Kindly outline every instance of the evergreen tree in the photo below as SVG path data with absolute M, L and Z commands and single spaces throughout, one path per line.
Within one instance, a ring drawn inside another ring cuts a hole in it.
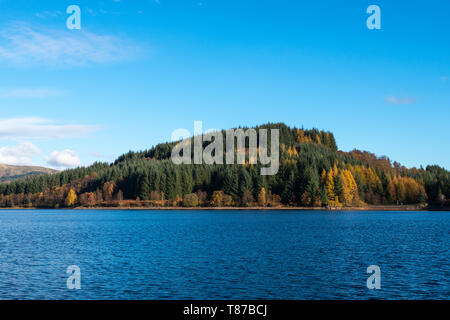
M 147 175 L 143 175 L 140 180 L 139 187 L 139 192 L 138 194 L 140 199 L 143 200 L 149 200 L 150 198 L 150 192 L 151 192 L 149 179 Z
M 282 203 L 287 204 L 289 204 L 293 199 L 294 187 L 295 181 L 295 177 L 293 172 L 291 172 L 291 173 L 285 184 L 282 195 L 281 196 Z

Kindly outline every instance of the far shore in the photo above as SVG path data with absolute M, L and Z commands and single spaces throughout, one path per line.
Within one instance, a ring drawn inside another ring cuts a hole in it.
M 268 207 L 257 206 L 247 207 L 176 207 L 172 206 L 160 207 L 150 207 L 138 206 L 134 207 L 130 206 L 112 207 L 85 207 L 63 208 L 48 208 L 26 207 L 0 208 L 0 210 L 148 210 L 146 211 L 155 210 L 231 210 L 246 211 L 250 210 L 273 211 L 280 211 L 284 210 L 297 211 L 450 211 L 450 208 L 434 208 L 412 205 L 396 205 L 394 206 L 384 205 L 378 206 L 354 207 L 290 207 L 286 206 Z

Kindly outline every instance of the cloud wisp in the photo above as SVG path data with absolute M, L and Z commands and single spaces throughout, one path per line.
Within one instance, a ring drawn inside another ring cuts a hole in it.
M 409 97 L 397 97 L 392 95 L 385 97 L 385 101 L 389 104 L 400 105 L 408 105 L 413 103 L 416 102 L 417 99 Z
M 64 91 L 54 89 L 44 88 L 15 88 L 13 89 L 0 89 L 0 97 L 5 98 L 40 98 L 57 97 L 65 95 Z
M 62 28 L 58 29 L 38 28 L 21 23 L 17 23 L 4 28 L 0 32 L 0 64 L 4 64 L 18 66 L 42 66 L 63 67 L 82 66 L 92 64 L 108 64 L 130 59 L 136 56 L 139 51 L 139 47 L 127 40 L 114 35 L 102 34 L 98 34 L 84 30 L 79 30 L 75 31 Z
M 52 120 L 36 117 L 27 117 L 25 118 L 20 118 L 0 119 L 0 139 L 56 139 L 80 137 L 85 135 L 98 129 L 98 126 L 74 124 L 55 124 Z

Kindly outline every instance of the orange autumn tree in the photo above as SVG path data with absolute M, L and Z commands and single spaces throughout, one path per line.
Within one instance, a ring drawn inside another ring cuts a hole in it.
M 407 177 L 396 176 L 389 182 L 388 189 L 388 193 L 393 202 L 400 203 L 415 203 L 418 199 L 423 202 L 427 201 L 426 200 L 426 194 L 424 186 L 415 180 L 411 178 Z
M 111 181 L 104 183 L 103 188 L 103 196 L 106 201 L 111 201 L 112 199 L 113 194 L 116 187 L 115 183 Z

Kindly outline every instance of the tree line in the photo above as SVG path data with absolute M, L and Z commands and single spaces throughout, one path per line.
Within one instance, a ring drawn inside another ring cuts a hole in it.
M 176 165 L 170 161 L 171 150 L 175 143 L 164 143 L 140 152 L 129 152 L 121 156 L 113 163 L 96 163 L 90 166 L 67 170 L 54 174 L 29 177 L 0 185 L 0 207 L 36 207 L 55 208 L 81 206 L 85 207 L 108 206 L 182 206 L 190 207 L 203 206 L 270 206 L 342 207 L 351 206 L 413 204 L 426 204 L 437 207 L 449 205 L 450 193 L 450 172 L 438 166 L 431 166 L 409 169 L 384 157 L 378 157 L 373 154 L 356 150 L 349 152 L 338 151 L 333 133 L 315 129 L 291 128 L 281 123 L 258 126 L 255 130 L 276 128 L 280 129 L 280 168 L 278 174 L 271 176 L 261 176 L 259 164 L 231 165 L 227 164 L 221 165 Z

